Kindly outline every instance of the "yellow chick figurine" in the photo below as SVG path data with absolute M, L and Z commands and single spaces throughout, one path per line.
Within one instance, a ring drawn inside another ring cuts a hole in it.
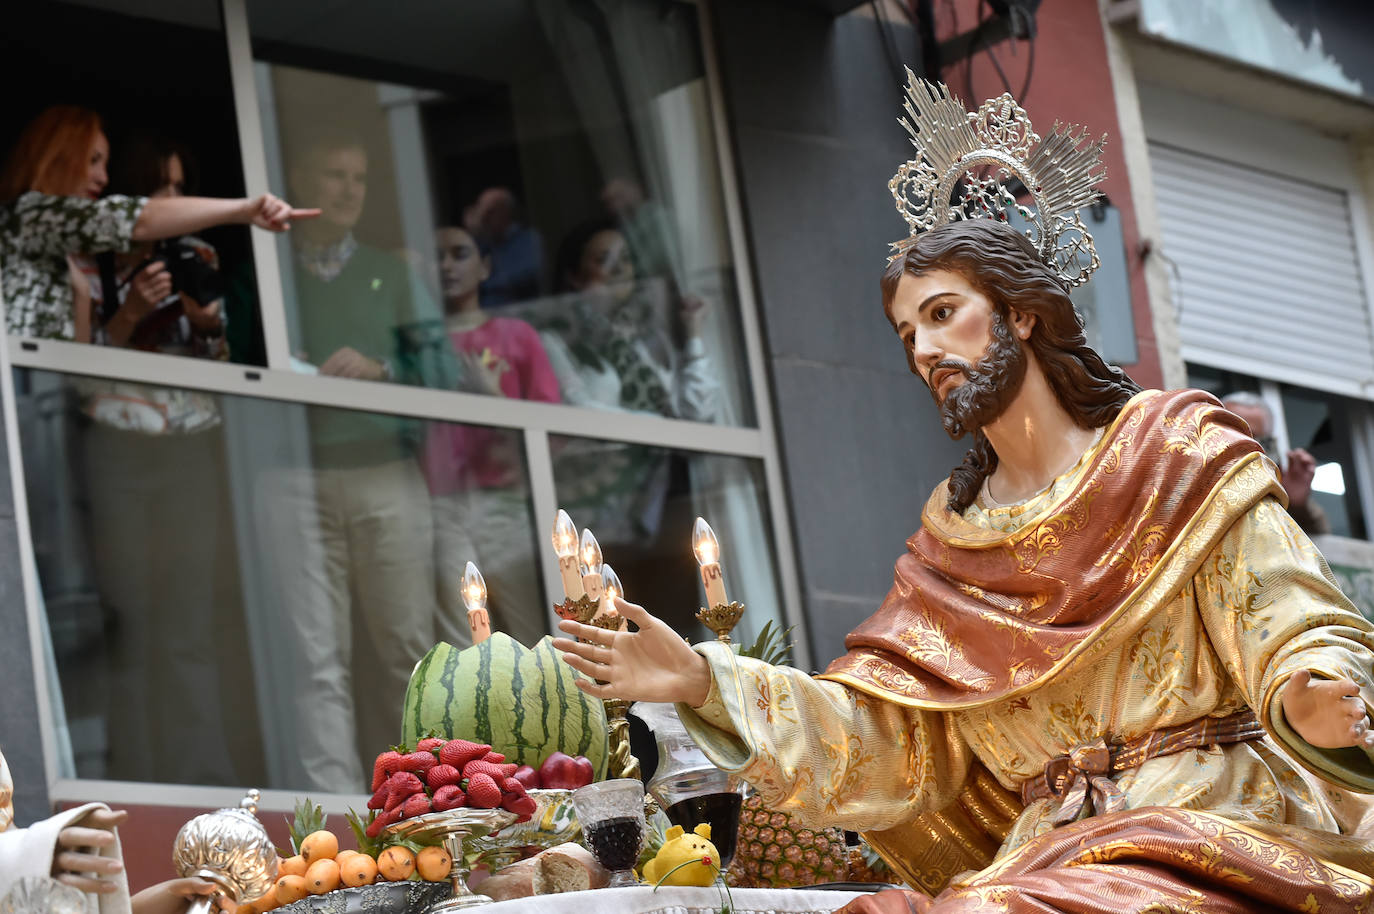
M 664 843 L 654 858 L 645 865 L 643 873 L 645 880 L 650 883 L 677 886 L 709 886 L 714 883 L 720 867 L 720 855 L 710 840 L 711 828 L 707 822 L 696 826 L 693 833 L 685 833 L 681 826 L 672 826 L 667 830 Z M 703 862 L 709 857 L 710 864 Z

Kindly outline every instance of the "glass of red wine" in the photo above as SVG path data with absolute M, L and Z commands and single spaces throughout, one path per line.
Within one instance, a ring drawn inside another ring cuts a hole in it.
M 572 794 L 573 804 L 583 831 L 585 844 L 601 865 L 612 872 L 609 888 L 639 885 L 634 869 L 642 849 L 646 833 L 643 783 L 637 779 L 613 779 L 594 783 L 576 790 Z

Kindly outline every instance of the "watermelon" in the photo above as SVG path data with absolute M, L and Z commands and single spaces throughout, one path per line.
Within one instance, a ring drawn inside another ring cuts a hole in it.
M 582 692 L 573 683 L 581 676 L 563 661 L 548 635 L 530 649 L 499 630 L 479 644 L 461 649 L 444 642 L 438 643 L 417 663 L 405 695 L 401 741 L 410 747 L 431 733 L 447 739 L 460 738 L 488 743 L 509 762 L 536 768 L 555 751 L 587 757 L 592 763 L 598 780 L 604 777 L 608 759 L 607 723 L 602 702 Z

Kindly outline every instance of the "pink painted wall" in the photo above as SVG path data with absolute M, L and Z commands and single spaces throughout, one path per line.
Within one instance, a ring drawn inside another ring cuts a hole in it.
M 1140 239 L 1120 138 L 1121 133 L 1109 69 L 1103 23 L 1096 0 L 1043 0 L 1038 11 L 1033 72 L 1028 92 L 1019 100 L 1042 136 L 1057 119 L 1085 126 L 1091 135 L 1109 134 L 1105 155 L 1107 178 L 1101 187 L 1121 213 L 1131 290 L 1131 307 L 1139 353 L 1137 364 L 1123 366 L 1136 381 L 1149 388 L 1162 385 L 1159 349 L 1153 328 L 1140 251 Z M 944 67 L 942 79 L 969 107 L 1006 91 L 983 43 L 971 57 L 972 95 L 969 91 L 970 58 Z M 991 8 L 982 0 L 936 0 L 936 36 L 942 41 L 972 29 L 981 17 L 991 17 Z M 1019 93 L 1026 77 L 1029 48 L 1025 42 L 1006 40 L 991 47 L 1014 93 Z

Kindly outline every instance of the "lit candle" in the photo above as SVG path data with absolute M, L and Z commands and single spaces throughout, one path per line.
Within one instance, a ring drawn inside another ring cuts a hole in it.
M 580 547 L 582 586 L 587 596 L 596 602 L 601 599 L 603 588 L 601 569 L 603 557 L 600 546 L 591 530 L 587 528 L 582 531 Z
M 620 615 L 615 605 L 615 599 L 624 596 L 623 587 L 613 568 L 608 564 L 601 564 L 601 575 L 604 592 L 601 601 L 599 612 L 605 614 Z M 622 618 L 620 625 L 621 630 L 625 630 L 629 621 Z
M 701 578 L 705 588 L 708 608 L 728 603 L 719 559 L 720 553 L 719 543 L 710 525 L 699 516 L 694 524 L 692 545 L 695 556 L 700 565 Z
M 577 555 L 578 549 L 578 540 L 577 531 L 569 515 L 561 508 L 558 513 L 552 536 L 554 549 L 558 557 L 560 574 L 566 598 L 576 600 L 584 595 L 584 588 Z
M 483 577 L 473 562 L 467 561 L 462 586 L 462 595 L 467 611 L 469 625 L 472 633 L 473 644 L 479 644 L 491 636 L 489 615 L 487 609 L 487 590 Z

